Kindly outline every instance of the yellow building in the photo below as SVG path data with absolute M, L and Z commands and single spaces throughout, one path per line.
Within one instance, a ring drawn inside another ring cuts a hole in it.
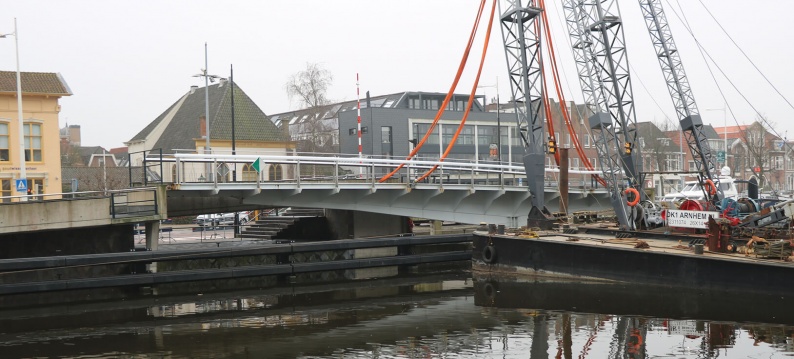
M 25 164 L 27 183 L 33 194 L 61 193 L 61 172 L 59 127 L 60 97 L 73 95 L 71 91 L 59 73 L 21 72 L 21 79 L 23 128 L 25 148 Z M 16 71 L 0 71 L 0 197 L 23 195 L 15 190 L 15 180 L 20 178 L 20 146 L 17 98 Z M 2 202 L 9 202 L 9 198 L 3 198 Z

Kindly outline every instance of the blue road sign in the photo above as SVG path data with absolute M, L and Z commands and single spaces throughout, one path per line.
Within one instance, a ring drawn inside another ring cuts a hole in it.
M 16 179 L 15 182 L 16 191 L 19 192 L 27 192 L 27 183 L 26 179 Z

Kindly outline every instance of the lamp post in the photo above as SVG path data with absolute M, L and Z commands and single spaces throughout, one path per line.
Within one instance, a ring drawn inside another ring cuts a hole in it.
M 14 17 L 14 32 L 12 33 L 0 35 L 0 38 L 5 38 L 8 36 L 14 36 L 15 42 L 16 68 L 17 107 L 18 109 L 18 123 L 19 145 L 19 158 L 20 166 L 19 179 L 25 181 L 27 187 L 26 172 L 25 153 L 24 130 L 22 103 L 21 77 L 19 61 L 18 38 L 17 20 Z M 19 199 L 22 201 L 28 201 L 26 196 Z
M 497 115 L 497 159 L 499 164 L 501 165 L 501 150 L 502 152 L 501 143 L 501 134 L 500 111 L 500 103 L 498 87 L 498 78 L 497 76 L 495 85 L 481 85 L 477 88 L 486 88 L 491 87 L 496 89 L 496 93 L 497 109 L 496 107 Z M 483 91 L 483 95 L 485 98 L 484 102 L 484 106 L 487 107 L 487 97 L 485 91 Z
M 205 41 L 205 66 L 200 74 L 193 75 L 193 77 L 204 77 L 205 81 L 205 127 L 206 131 L 205 148 L 205 153 L 211 153 L 210 138 L 210 130 L 209 107 L 209 98 L 208 94 L 209 90 L 209 82 L 214 82 L 215 80 L 220 78 L 220 76 L 208 74 L 208 67 L 207 44 Z M 211 169 L 210 164 L 208 164 L 207 171 L 208 176 L 207 179 L 212 180 L 213 174 Z

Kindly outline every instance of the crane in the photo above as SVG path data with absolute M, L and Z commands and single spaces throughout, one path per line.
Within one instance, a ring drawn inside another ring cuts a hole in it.
M 525 150 L 523 161 L 527 177 L 527 183 L 530 194 L 531 209 L 528 218 L 528 227 L 550 228 L 552 222 L 544 205 L 544 170 L 545 157 L 543 133 L 543 121 L 540 114 L 543 97 L 543 85 L 540 29 L 538 16 L 543 10 L 537 6 L 536 0 L 529 0 L 525 7 L 520 0 L 508 0 L 506 8 L 503 13 L 500 5 L 500 22 L 510 81 L 511 89 L 519 135 Z
M 702 185 L 705 197 L 716 206 L 724 197 L 716 171 L 715 160 L 703 129 L 703 123 L 682 64 L 660 0 L 639 0 L 640 6 L 666 82 L 671 97 L 682 129 L 699 175 L 699 182 L 710 181 L 714 184 L 715 194 L 714 196 Z
M 643 178 L 640 150 L 636 145 L 637 141 L 636 122 L 632 90 L 621 20 L 616 0 L 563 0 L 563 7 L 576 61 L 579 79 L 582 86 L 585 99 L 593 114 L 588 120 L 590 128 L 593 132 L 600 160 L 599 163 L 610 194 L 610 200 L 615 212 L 620 228 L 624 230 L 636 230 L 637 222 L 642 217 L 638 207 L 630 207 L 623 196 L 622 187 L 632 188 L 643 200 L 648 200 L 642 188 Z

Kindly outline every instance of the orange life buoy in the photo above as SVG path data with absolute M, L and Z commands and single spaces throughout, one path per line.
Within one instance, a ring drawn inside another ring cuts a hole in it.
M 627 188 L 624 192 L 627 196 L 627 205 L 631 207 L 632 207 L 636 206 L 639 202 L 640 200 L 640 196 L 638 191 L 634 188 Z M 633 200 L 628 200 L 628 196 L 631 192 L 634 196 Z
M 715 185 L 711 179 L 707 179 L 705 182 L 706 188 L 709 195 L 713 196 L 716 194 L 717 190 Z

